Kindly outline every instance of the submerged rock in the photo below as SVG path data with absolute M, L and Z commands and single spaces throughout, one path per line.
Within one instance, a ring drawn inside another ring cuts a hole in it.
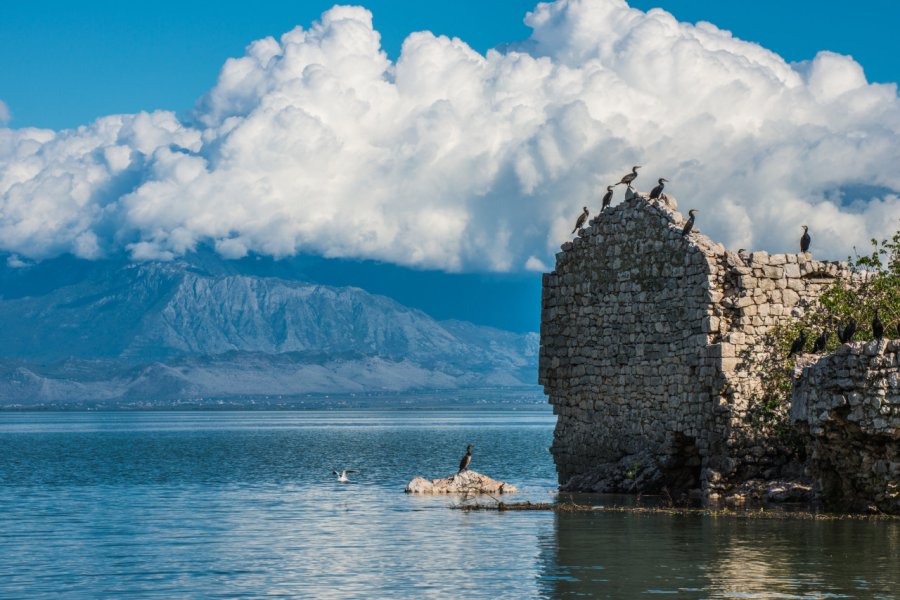
M 726 504 L 738 505 L 748 503 L 807 503 L 813 500 L 814 496 L 813 488 L 810 482 L 805 480 L 771 480 L 753 479 L 744 482 L 732 489 L 725 499 Z
M 468 470 L 448 477 L 429 480 L 418 476 L 408 483 L 405 489 L 406 493 L 421 494 L 504 494 L 515 493 L 519 490 L 510 484 L 497 481 L 485 475 Z

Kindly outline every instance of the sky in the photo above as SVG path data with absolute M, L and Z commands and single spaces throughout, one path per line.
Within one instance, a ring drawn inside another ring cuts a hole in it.
M 232 0 L 213 2 L 158 0 L 72 2 L 68 0 L 35 0 L 4 4 L 0 30 L 0 99 L 15 108 L 10 125 L 55 128 L 76 127 L 104 115 L 160 109 L 186 111 L 212 86 L 225 59 L 241 55 L 248 42 L 270 35 L 278 36 L 297 25 L 308 25 L 335 3 L 329 0 L 243 2 Z M 630 5 L 645 10 L 660 6 L 686 22 L 709 21 L 743 39 L 756 42 L 793 62 L 810 59 L 823 48 L 852 56 L 862 64 L 870 81 L 900 82 L 900 54 L 896 48 L 896 29 L 900 22 L 900 4 L 878 0 L 841 1 L 819 0 L 732 2 L 693 0 L 635 0 Z M 479 52 L 528 37 L 530 30 L 522 19 L 538 3 L 533 0 L 426 2 L 406 0 L 375 0 L 361 3 L 373 12 L 375 26 L 381 33 L 384 50 L 395 60 L 408 33 L 424 30 L 461 38 Z
M 372 283 L 387 269 L 396 281 L 397 294 L 415 306 L 417 289 L 456 289 L 471 301 L 455 302 L 451 294 L 423 294 L 417 306 L 441 317 L 467 318 L 516 330 L 535 328 L 540 281 L 583 204 L 597 204 L 603 185 L 616 181 L 634 163 L 646 165 L 637 187 L 643 191 L 664 175 L 683 209 L 700 207 L 699 229 L 732 247 L 794 252 L 801 222 L 810 224 L 816 256 L 838 259 L 870 239 L 895 232 L 900 218 L 900 105 L 895 84 L 900 78 L 900 60 L 894 47 L 900 7 L 887 2 L 739 2 L 573 0 L 538 6 L 534 2 L 365 2 L 365 9 L 332 8 L 332 2 L 34 2 L 5 4 L 0 22 L 0 249 L 22 264 L 68 253 L 90 260 L 123 253 L 135 260 L 173 258 L 206 244 L 225 256 L 315 254 L 343 264 L 382 265 L 349 269 Z M 493 298 L 492 318 L 477 311 L 478 295 Z

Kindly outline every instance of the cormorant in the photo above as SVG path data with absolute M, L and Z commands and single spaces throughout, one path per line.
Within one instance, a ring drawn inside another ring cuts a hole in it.
M 342 482 L 348 482 L 350 481 L 346 474 L 358 472 L 356 470 L 348 469 L 339 471 L 333 470 L 333 474 L 337 476 L 337 481 Z
M 802 351 L 805 345 L 807 338 L 805 330 L 801 330 L 800 336 L 794 341 L 791 347 L 788 357 L 789 358 L 795 354 Z
M 812 352 L 815 354 L 822 352 L 825 348 L 829 339 L 830 335 L 827 330 L 823 330 L 819 337 L 815 340 Z
M 873 335 L 876 340 L 881 340 L 884 335 L 884 327 L 882 323 L 879 318 L 878 309 L 876 309 L 874 317 L 872 321 L 872 327 Z
M 650 199 L 658 199 L 661 195 L 664 188 L 664 183 L 669 181 L 663 178 L 658 179 L 658 186 L 654 187 L 650 193 Z
M 855 319 L 851 318 L 846 326 L 842 329 L 838 329 L 840 343 L 846 343 L 850 342 L 855 334 L 856 330 L 856 323 Z
M 631 183 L 635 180 L 638 175 L 636 170 L 642 167 L 640 166 L 632 166 L 632 172 L 623 176 L 620 182 L 615 185 L 625 184 L 630 187 Z
M 808 251 L 811 243 L 811 238 L 809 234 L 807 225 L 801 225 L 804 230 L 804 234 L 802 235 L 800 243 L 801 253 L 804 253 Z
M 695 220 L 695 216 L 698 211 L 695 209 L 689 209 L 689 220 L 685 225 L 682 231 L 682 235 L 684 236 L 688 235 L 691 231 L 693 227 Z
M 607 186 L 607 192 L 602 199 L 602 203 L 601 212 L 607 208 L 611 203 L 613 195 L 613 190 L 615 186 Z
M 583 212 L 577 219 L 575 227 L 572 231 L 573 234 L 584 225 L 589 215 L 589 211 L 588 211 L 587 207 L 583 207 Z
M 466 470 L 467 470 L 472 458 L 471 453 L 473 446 L 468 443 L 466 453 L 460 462 L 459 466 L 459 470 L 457 474 L 461 473 Z

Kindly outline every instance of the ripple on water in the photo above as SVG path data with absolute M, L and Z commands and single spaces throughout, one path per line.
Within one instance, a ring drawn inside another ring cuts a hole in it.
M 548 449 L 552 439 L 553 417 L 545 413 L 425 412 L 361 412 L 345 413 L 56 413 L 0 414 L 0 597 L 283 596 L 553 597 L 580 596 L 619 598 L 661 594 L 689 598 L 756 598 L 893 597 L 900 585 L 895 562 L 900 550 L 898 523 L 745 521 L 697 516 L 466 512 L 446 509 L 459 499 L 406 496 L 401 489 L 414 474 L 435 476 L 452 472 L 467 443 L 475 444 L 473 467 L 524 488 L 523 498 L 546 501 L 556 484 Z M 343 485 L 331 479 L 331 468 L 359 468 L 354 481 Z

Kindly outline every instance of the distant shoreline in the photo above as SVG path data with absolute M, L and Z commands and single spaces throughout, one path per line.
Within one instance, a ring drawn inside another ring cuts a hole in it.
M 459 392 L 451 394 L 438 392 L 402 394 L 398 393 L 357 395 L 340 394 L 314 395 L 295 398 L 190 399 L 178 402 L 156 402 L 144 400 L 129 402 L 116 401 L 43 403 L 34 405 L 16 404 L 0 404 L 0 413 L 27 412 L 254 412 L 325 411 L 336 412 L 348 410 L 385 411 L 520 411 L 551 412 L 552 408 L 541 393 L 528 389 L 509 390 L 478 390 Z

